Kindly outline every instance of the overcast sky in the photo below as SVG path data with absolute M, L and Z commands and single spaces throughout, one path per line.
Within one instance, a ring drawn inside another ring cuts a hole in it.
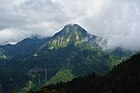
M 76 23 L 80 25 L 84 28 L 90 33 L 108 39 L 108 48 L 112 48 L 115 47 L 120 46 L 127 49 L 136 50 L 140 49 L 140 0 L 0 0 L 0 45 L 4 44 L 8 42 L 13 43 L 17 42 L 32 35 L 38 35 L 44 37 L 51 36 L 55 33 L 62 29 L 64 25 L 68 24 L 72 24 Z

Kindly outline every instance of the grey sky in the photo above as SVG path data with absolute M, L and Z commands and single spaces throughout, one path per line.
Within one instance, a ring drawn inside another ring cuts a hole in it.
M 8 42 L 13 42 L 11 43 L 17 42 L 23 39 L 32 35 L 39 35 L 43 37 L 50 36 L 59 31 L 64 25 L 72 23 L 76 23 L 80 25 L 86 29 L 89 33 L 104 37 L 104 38 L 108 39 L 108 44 L 107 48 L 111 48 L 119 46 L 129 49 L 134 50 L 139 50 L 140 48 L 140 15 L 140 0 L 73 0 L 20 0 L 0 0 L 0 44 L 4 44 Z

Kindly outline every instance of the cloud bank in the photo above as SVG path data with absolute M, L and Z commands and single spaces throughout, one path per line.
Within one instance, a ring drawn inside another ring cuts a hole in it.
M 33 35 L 38 35 L 44 37 L 50 36 L 59 31 L 65 25 L 71 23 L 76 23 L 80 25 L 85 28 L 88 32 L 92 34 L 97 34 L 95 35 L 100 36 L 108 40 L 107 47 L 108 49 L 116 47 L 122 47 L 127 49 L 136 50 L 140 50 L 140 36 L 139 38 L 140 32 L 140 1 L 138 0 L 73 0 L 21 0 L 0 0 L 0 44 L 5 44 L 9 42 L 17 42 L 25 38 L 29 37 Z

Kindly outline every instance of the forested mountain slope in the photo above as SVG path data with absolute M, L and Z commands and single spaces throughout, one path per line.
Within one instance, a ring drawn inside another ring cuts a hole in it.
M 88 76 L 83 77 L 79 77 L 74 79 L 70 82 L 66 83 L 61 83 L 54 85 L 52 85 L 44 87 L 35 93 L 140 93 L 140 54 L 135 54 L 137 55 L 133 55 L 130 59 L 128 59 L 117 66 L 113 68 L 114 69 L 107 74 L 103 76 L 98 76 L 97 74 L 93 73 Z

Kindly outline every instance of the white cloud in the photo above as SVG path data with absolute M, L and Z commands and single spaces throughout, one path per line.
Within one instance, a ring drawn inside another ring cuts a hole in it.
M 25 31 L 21 31 L 20 33 L 20 30 L 15 29 L 17 30 L 13 29 L 2 29 L 4 30 L 0 30 L 0 37 L 1 41 L 0 39 L 0 44 L 14 43 L 15 43 L 22 40 L 23 39 L 31 36 L 32 34 L 32 33 Z
M 108 46 L 106 47 L 110 48 L 120 46 L 124 48 L 135 50 L 136 49 L 140 49 L 139 35 L 140 33 L 139 28 L 140 30 L 139 24 L 140 26 L 140 1 L 138 0 L 73 0 L 75 1 L 69 0 L 0 0 L 0 33 L 0 44 L 10 41 L 18 41 L 28 36 L 33 35 L 48 36 L 52 35 L 56 32 L 60 30 L 64 25 L 71 23 L 77 23 L 87 29 L 90 33 L 98 35 L 108 39 Z M 2 34 L 4 33 L 8 34 L 6 35 Z M 15 31 L 12 30 L 14 29 Z M 15 39 L 12 38 L 14 37 Z

